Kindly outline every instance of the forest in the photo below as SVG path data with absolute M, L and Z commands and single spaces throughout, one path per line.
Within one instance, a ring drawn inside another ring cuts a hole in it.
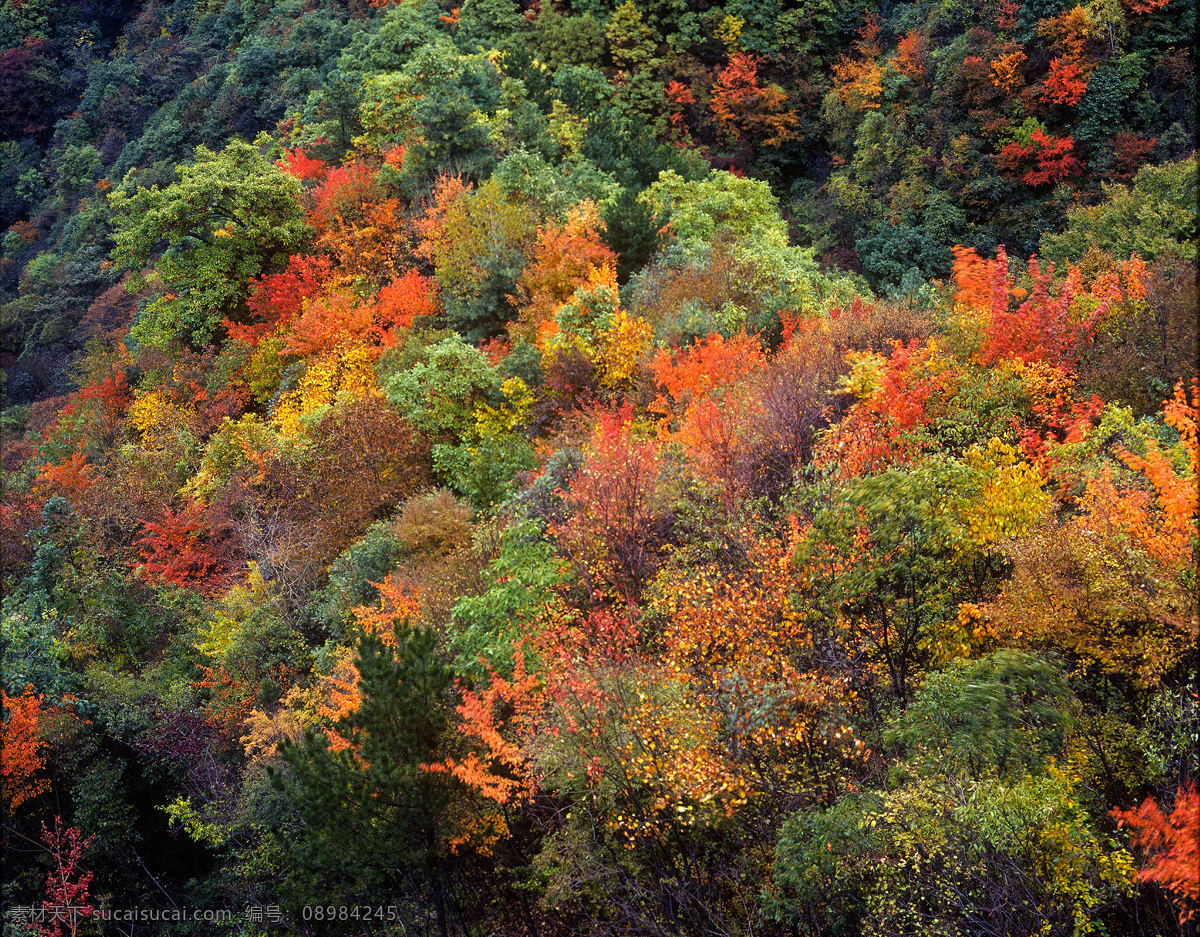
M 276 934 L 495 937 L 1184 937 L 1200 923 L 1197 265 L 1196 0 L 460 0 L 23 0 L 1 0 L 0 17 L 0 362 L 3 372 L 0 508 L 0 751 L 3 936 Z

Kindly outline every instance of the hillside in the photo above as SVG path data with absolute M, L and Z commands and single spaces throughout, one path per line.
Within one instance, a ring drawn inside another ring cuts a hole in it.
M 1197 365 L 1195 8 L 1190 0 L 962 3 L 514 3 L 127 2 L 7 0 L 0 14 L 2 460 L 4 933 L 783 935 L 1194 934 L 1198 852 Z

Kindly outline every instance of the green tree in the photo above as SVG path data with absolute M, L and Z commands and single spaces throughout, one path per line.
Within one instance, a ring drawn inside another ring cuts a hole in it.
M 1185 254 L 1196 253 L 1197 162 L 1194 156 L 1170 164 L 1145 166 L 1135 175 L 1132 186 L 1104 184 L 1105 200 L 1097 206 L 1072 208 L 1067 214 L 1067 229 L 1060 234 L 1044 234 L 1041 241 L 1042 256 L 1060 263 L 1077 260 L 1094 247 L 1123 259 L 1135 251 L 1147 262 L 1176 245 Z
M 626 73 L 647 70 L 655 64 L 656 39 L 652 29 L 645 24 L 641 13 L 632 0 L 628 0 L 615 9 L 605 30 L 611 57 L 616 67 Z
M 512 665 L 514 643 L 552 601 L 556 589 L 570 581 L 571 573 L 565 561 L 558 556 L 552 544 L 545 539 L 541 521 L 526 518 L 503 531 L 499 551 L 483 575 L 489 587 L 479 595 L 462 597 L 453 608 L 453 620 L 459 631 L 451 640 L 450 647 L 457 655 L 457 665 L 467 673 L 480 677 L 486 676 L 479 659 L 487 661 L 489 667 L 508 676 Z
M 653 75 L 660 61 L 656 58 L 657 37 L 652 29 L 644 22 L 640 10 L 628 0 L 613 11 L 605 31 L 611 58 L 618 72 L 615 82 L 618 105 L 623 112 L 652 124 L 660 121 L 666 105 L 662 84 Z
M 465 343 L 459 335 L 454 334 L 420 351 L 416 362 L 404 362 L 396 352 L 384 355 L 377 366 L 380 386 L 389 399 L 415 427 L 431 438 L 441 440 L 465 436 L 474 424 L 474 413 L 481 405 L 499 398 L 500 380 L 480 350 Z
M 886 673 L 891 692 L 902 705 L 907 705 L 912 684 L 922 666 L 960 654 L 961 635 L 957 626 L 960 602 L 980 599 L 997 574 L 978 537 L 972 538 L 970 506 L 983 499 L 984 479 L 980 472 L 961 461 L 931 456 L 910 471 L 897 468 L 856 480 L 842 491 L 838 504 L 815 517 L 817 529 L 847 560 L 834 577 L 825 596 L 837 603 L 841 616 L 859 630 L 858 642 Z
M 531 255 L 537 229 L 536 216 L 529 206 L 520 201 L 506 198 L 499 184 L 491 179 L 477 189 L 451 198 L 439 218 L 428 226 L 427 245 L 422 248 L 434 263 L 442 300 L 452 326 L 469 341 L 483 341 L 501 333 L 505 321 L 515 317 L 513 297 L 517 290 L 517 282 Z
M 737 176 L 729 172 L 713 172 L 701 181 L 688 182 L 672 170 L 666 170 L 641 198 L 670 213 L 672 230 L 676 241 L 691 255 L 712 244 L 719 236 L 728 238 L 740 246 L 748 242 L 766 242 L 785 245 L 787 238 L 786 225 L 780 216 L 778 202 L 766 182 Z
M 974 775 L 1019 776 L 1027 771 L 1041 773 L 1050 759 L 1063 754 L 1075 700 L 1062 672 L 1040 656 L 1015 650 L 1001 650 L 976 661 L 955 661 L 944 671 L 930 675 L 905 711 L 885 733 L 885 741 L 905 747 L 910 762 L 935 774 L 967 771 Z
M 299 250 L 310 233 L 298 201 L 302 184 L 269 161 L 258 146 L 234 140 L 220 154 L 198 146 L 193 163 L 177 166 L 179 180 L 164 188 L 117 189 L 109 196 L 116 223 L 113 264 L 136 271 L 127 286 L 135 292 L 145 288 L 152 278 L 143 268 L 155 257 L 155 270 L 162 292 L 139 313 L 131 331 L 138 343 L 165 349 L 180 340 L 194 349 L 217 340 L 222 318 L 237 318 L 251 279 L 285 263 L 288 255 Z
M 975 661 L 957 663 L 928 679 L 884 733 L 885 742 L 904 746 L 907 758 L 892 766 L 886 791 L 865 791 L 844 797 L 826 810 L 798 813 L 783 824 L 776 848 L 775 883 L 765 902 L 768 915 L 794 924 L 801 933 L 895 933 L 1003 935 L 1017 933 L 1086 934 L 1099 929 L 1099 911 L 1128 889 L 1133 877 L 1132 857 L 1093 823 L 1079 779 L 1055 763 L 1064 753 L 1078 703 L 1060 666 L 1033 654 L 1004 649 Z
M 950 256 L 949 245 L 938 244 L 930 238 L 926 229 L 907 224 L 897 225 L 881 225 L 875 228 L 872 234 L 857 241 L 856 248 L 862 259 L 864 272 L 876 289 L 901 284 L 910 270 L 915 270 L 923 278 L 931 278 L 938 275 L 944 276 L 948 272 Z
M 599 63 L 604 42 L 604 30 L 591 13 L 585 13 L 581 16 L 560 15 L 552 6 L 546 5 L 542 9 L 535 23 L 534 41 L 536 45 L 538 59 L 556 72 L 564 65 L 577 65 L 592 66 Z
M 278 833 L 281 844 L 293 859 L 288 884 L 297 904 L 311 904 L 314 893 L 324 895 L 323 904 L 385 904 L 399 901 L 418 904 L 431 897 L 440 935 L 448 935 L 447 874 L 443 815 L 454 794 L 447 774 L 427 771 L 423 766 L 438 761 L 447 727 L 452 673 L 437 657 L 435 632 L 395 622 L 394 647 L 375 635 L 363 635 L 358 644 L 360 707 L 337 722 L 335 730 L 350 745 L 333 751 L 328 736 L 309 730 L 301 743 L 281 742 L 279 751 L 287 768 L 272 769 L 273 783 L 289 797 L 296 811 L 297 824 Z
M 500 47 L 513 36 L 522 32 L 527 24 L 516 3 L 511 0 L 464 0 L 460 8 L 460 14 L 455 34 L 455 42 L 464 52 L 468 53 Z
M 638 193 L 631 188 L 622 188 L 614 201 L 605 207 L 603 240 L 618 256 L 617 273 L 619 282 L 624 283 L 638 270 L 645 266 L 663 243 L 664 216 L 655 212 L 654 207 L 638 198 Z
M 437 43 L 439 36 L 439 20 L 440 8 L 431 0 L 411 0 L 391 6 L 382 16 L 375 30 L 357 32 L 353 41 L 338 60 L 339 69 L 347 73 L 360 73 L 368 76 L 400 71 L 421 48 Z M 306 23 L 315 13 L 309 13 L 302 22 Z
M 1018 933 L 1060 936 L 1108 933 L 1103 912 L 1132 887 L 1133 857 L 1091 822 L 1074 781 L 1061 771 L 1009 780 L 943 775 L 913 778 L 884 792 L 871 791 L 847 797 L 825 811 L 798 813 L 783 824 L 776 849 L 775 880 L 767 896 L 766 913 L 804 935 L 828 933 L 1002 937 Z
M 1127 104 L 1135 93 L 1139 83 L 1136 57 L 1123 56 L 1109 61 L 1095 70 L 1088 78 L 1086 93 L 1076 109 L 1077 122 L 1074 128 L 1074 137 L 1081 145 L 1095 147 L 1114 136 L 1125 127 L 1124 111 Z

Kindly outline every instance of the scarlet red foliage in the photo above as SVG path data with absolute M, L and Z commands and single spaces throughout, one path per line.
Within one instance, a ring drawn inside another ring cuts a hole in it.
M 899 431 L 907 430 L 927 422 L 933 417 L 927 411 L 927 404 L 938 383 L 934 378 L 913 375 L 911 365 L 916 359 L 926 357 L 927 349 L 914 341 L 906 345 L 898 343 L 888 364 L 875 400 L 878 411 L 887 415 Z
M 44 695 L 34 693 L 33 685 L 28 685 L 20 696 L 10 697 L 0 688 L 0 700 L 6 717 L 0 729 L 0 779 L 3 783 L 3 802 L 7 813 L 11 814 L 22 804 L 37 797 L 49 789 L 49 781 L 43 775 L 46 765 L 46 743 L 39 733 L 39 722 L 48 709 L 43 709 Z
M 78 827 L 63 828 L 61 817 L 55 816 L 55 828 L 51 831 L 42 823 L 42 841 L 50 853 L 54 865 L 47 877 L 43 902 L 44 920 L 33 922 L 34 932 L 40 937 L 73 937 L 80 932 L 82 923 L 96 913 L 88 894 L 94 873 L 90 871 L 85 872 L 79 867 L 84 852 L 95 840 L 96 836 L 84 837 Z
M 891 465 L 912 463 L 920 454 L 923 446 L 914 439 L 912 431 L 927 425 L 939 415 L 957 380 L 954 363 L 941 354 L 935 344 L 913 339 L 906 343 L 896 342 L 889 358 L 880 361 L 880 375 L 877 389 L 854 406 L 846 418 L 833 427 L 820 446 L 814 462 L 835 469 L 839 477 L 847 478 L 879 471 Z
M 954 258 L 952 270 L 956 288 L 955 298 L 960 307 L 978 311 L 987 311 L 994 315 L 1007 309 L 1009 293 L 1012 284 L 1007 275 L 1008 263 L 1004 245 L 998 246 L 995 261 L 984 260 L 975 250 L 954 244 L 953 250 Z
M 360 301 L 348 291 L 338 290 L 328 295 L 317 297 L 305 304 L 304 310 L 295 322 L 283 348 L 284 353 L 306 356 L 355 344 L 363 338 L 371 327 L 374 318 L 371 306 Z
M 377 301 L 362 300 L 348 290 L 338 289 L 308 298 L 303 304 L 303 310 L 294 320 L 283 348 L 283 353 L 305 356 L 364 343 L 373 346 L 389 346 L 395 343 L 397 332 L 409 331 L 418 319 L 435 315 L 438 311 L 435 283 L 413 269 L 403 276 L 394 279 L 380 291 Z
M 1109 141 L 1114 153 L 1113 165 L 1106 174 L 1109 179 L 1120 182 L 1128 182 L 1151 157 L 1158 138 L 1140 138 L 1128 131 L 1123 131 Z
M 1100 284 L 1095 297 L 1099 302 L 1086 317 L 1073 315 L 1072 304 L 1082 293 L 1079 270 L 1072 269 L 1054 297 L 1050 294 L 1054 267 L 1053 263 L 1042 274 L 1036 256 L 1029 259 L 1028 272 L 1034 283 L 1027 299 L 1015 310 L 993 308 L 980 358 L 985 365 L 1002 358 L 1016 359 L 1026 363 L 1037 361 L 1070 367 L 1075 363 L 1079 351 L 1120 294 L 1115 283 Z
M 323 161 L 309 157 L 300 147 L 289 151 L 284 150 L 284 158 L 276 162 L 277 166 L 296 178 L 302 181 L 324 178 L 327 172 L 327 166 Z
M 628 603 L 632 603 L 657 566 L 659 525 L 655 510 L 655 494 L 661 465 L 657 446 L 653 441 L 638 442 L 631 433 L 632 407 L 628 403 L 618 412 L 601 412 L 591 452 L 563 497 L 571 515 L 564 521 L 549 528 L 562 551 L 572 563 L 591 594 L 600 594 L 609 586 Z
M 226 540 L 231 529 L 229 521 L 199 502 L 193 502 L 177 513 L 166 507 L 158 520 L 142 521 L 146 532 L 138 541 L 143 561 L 137 572 L 148 581 L 160 581 L 195 589 L 206 595 L 214 595 L 227 586 L 232 576 L 232 559 Z
M 786 96 L 775 86 L 761 87 L 758 80 L 758 60 L 746 53 L 738 53 L 732 57 L 729 64 L 720 74 L 712 92 L 711 108 L 719 124 L 732 139 L 744 137 L 759 138 L 768 146 L 778 146 L 792 137 L 796 117 L 786 106 Z
M 1141 545 L 1147 553 L 1168 567 L 1192 566 L 1194 562 L 1192 543 L 1195 536 L 1198 494 L 1195 474 L 1200 458 L 1200 447 L 1197 442 L 1197 421 L 1200 416 L 1200 387 L 1194 382 L 1190 402 L 1180 380 L 1172 398 L 1165 402 L 1163 412 L 1164 422 L 1176 429 L 1188 454 L 1189 472 L 1178 475 L 1172 459 L 1153 442 L 1147 442 L 1144 457 L 1119 446 L 1115 451 L 1119 459 L 1131 468 L 1144 474 L 1154 488 L 1154 499 L 1144 489 L 1120 495 L 1114 490 L 1103 492 L 1097 487 L 1097 495 L 1112 495 L 1107 500 L 1112 507 L 1108 512 L 1117 525 L 1126 529 L 1133 540 Z
M 1104 401 L 1093 393 L 1088 400 L 1076 399 L 1064 390 L 1057 393 L 1053 397 L 1035 402 L 1032 409 L 1040 423 L 1040 427 L 1026 427 L 1022 434 L 1020 444 L 1025 456 L 1032 462 L 1044 467 L 1053 462 L 1053 446 L 1077 443 L 1083 440 L 1103 410 Z
M 501 364 L 511 351 L 511 343 L 506 337 L 494 336 L 478 347 L 492 368 L 497 367 Z
M 476 739 L 486 747 L 483 759 L 474 750 L 461 759 L 447 758 L 442 762 L 422 766 L 426 771 L 447 772 L 485 797 L 502 804 L 529 800 L 536 791 L 536 784 L 528 762 L 528 756 L 521 744 L 505 737 L 503 720 L 497 718 L 497 709 L 515 711 L 518 723 L 543 697 L 544 681 L 540 673 L 526 673 L 524 651 L 518 646 L 515 651 L 514 672 L 511 681 L 491 670 L 486 689 L 474 691 L 459 684 L 462 701 L 456 708 L 463 721 L 456 727 L 465 736 Z
M 96 401 L 105 432 L 112 432 L 117 429 L 132 399 L 131 393 L 124 370 L 116 370 L 100 381 L 87 384 L 79 392 L 80 399 L 84 401 Z
M 927 43 L 924 34 L 917 30 L 912 30 L 898 40 L 896 56 L 893 63 L 897 69 L 902 74 L 914 81 L 919 81 L 923 79 L 928 67 Z
M 720 333 L 713 333 L 702 340 L 698 339 L 688 348 L 671 352 L 659 350 L 651 364 L 656 382 L 678 406 L 706 397 L 715 390 L 741 382 L 766 365 L 761 345 L 757 338 L 749 336 L 743 331 L 727 341 Z M 664 406 L 666 402 L 660 399 L 659 406 Z
M 319 237 L 330 229 L 336 220 L 360 211 L 378 195 L 375 172 L 362 162 L 354 162 L 328 170 L 321 185 L 314 190 L 311 196 L 312 204 L 307 214 L 309 223 L 313 226 Z
M 1018 16 L 1021 10 L 1021 3 L 1016 0 L 1000 0 L 995 11 L 995 23 L 997 31 L 1007 32 L 1016 28 Z
M 83 453 L 77 450 L 71 458 L 61 463 L 42 465 L 34 489 L 40 496 L 62 495 L 74 503 L 91 488 L 94 481 L 94 470 Z
M 373 330 L 375 337 L 384 344 L 394 343 L 396 330 L 406 331 L 412 328 L 417 319 L 437 314 L 436 284 L 413 269 L 403 276 L 392 281 L 380 291 Z
M 682 133 L 686 132 L 686 125 L 683 111 L 685 106 L 695 104 L 696 100 L 690 88 L 678 81 L 671 81 L 666 87 L 665 92 L 668 99 L 673 106 L 670 118 L 672 126 L 676 131 Z
M 1148 798 L 1137 811 L 1113 809 L 1112 813 L 1120 824 L 1127 824 L 1133 829 L 1132 842 L 1152 854 L 1149 863 L 1138 876 L 1140 880 L 1156 883 L 1172 894 L 1172 899 L 1179 908 L 1179 919 L 1182 924 L 1193 918 L 1200 903 L 1200 794 L 1193 779 L 1187 786 L 1178 788 L 1173 811 L 1168 818 L 1152 798 Z
M 1084 164 L 1073 155 L 1074 140 L 1071 136 L 1059 137 L 1045 134 L 1039 129 L 1032 132 L 1028 145 L 1017 142 L 1006 145 L 997 159 L 1003 172 L 1011 176 L 1017 176 L 1024 168 L 1029 167 L 1020 177 L 1024 183 L 1034 188 L 1045 185 L 1062 183 L 1085 172 Z M 1030 166 L 1031 161 L 1036 165 Z
M 1057 58 L 1051 60 L 1049 73 L 1043 83 L 1042 99 L 1051 103 L 1073 106 L 1079 103 L 1087 89 L 1087 82 L 1079 68 L 1073 61 Z
M 223 324 L 231 338 L 256 346 L 262 338 L 281 327 L 286 327 L 302 313 L 305 300 L 321 293 L 332 274 L 332 263 L 326 255 L 309 256 L 295 255 L 289 259 L 288 267 L 281 273 L 264 275 L 252 283 L 247 305 L 260 321 L 256 324 L 244 325 L 224 319 Z

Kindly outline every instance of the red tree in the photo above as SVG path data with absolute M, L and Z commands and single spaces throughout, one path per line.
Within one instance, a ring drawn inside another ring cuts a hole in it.
M 195 589 L 207 595 L 214 595 L 228 585 L 232 575 L 232 559 L 226 540 L 231 528 L 229 521 L 199 502 L 193 502 L 177 513 L 165 507 L 158 520 L 142 522 L 146 531 L 138 541 L 144 563 L 139 568 L 140 575 L 150 581 L 160 581 Z
M 32 924 L 38 937 L 73 937 L 80 932 L 82 922 L 93 916 L 95 910 L 89 895 L 93 872 L 83 872 L 80 867 L 83 854 L 95 839 L 94 835 L 85 839 L 78 828 L 63 828 L 61 817 L 55 816 L 55 828 L 51 831 L 42 823 L 42 841 L 50 852 L 55 865 L 46 878 L 45 897 L 42 902 L 43 919 Z
M 355 162 L 327 170 L 322 182 L 311 194 L 311 206 L 308 212 L 308 221 L 315 229 L 319 237 L 327 232 L 341 219 L 360 213 L 368 203 L 375 200 L 379 193 L 375 172 L 363 162 Z
M 897 53 L 893 62 L 898 71 L 915 82 L 922 82 L 927 71 L 929 63 L 926 37 L 919 30 L 912 30 L 899 39 L 897 45 Z
M 300 148 L 296 148 L 290 151 L 284 151 L 284 158 L 276 162 L 277 166 L 301 181 L 324 179 L 327 171 L 327 167 L 324 161 L 310 157 Z
M 573 564 L 592 595 L 604 592 L 604 586 L 612 587 L 627 604 L 633 604 L 643 585 L 656 569 L 658 558 L 659 519 L 655 511 L 661 461 L 655 441 L 638 442 L 631 432 L 632 407 L 627 404 L 620 412 L 601 412 L 590 454 L 562 497 L 571 514 L 562 523 L 551 526 L 550 531 L 564 555 Z
M 1091 293 L 1098 302 L 1086 317 L 1072 315 L 1073 302 L 1084 294 L 1078 269 L 1072 268 L 1055 296 L 1050 293 L 1054 267 L 1053 263 L 1042 274 L 1036 257 L 1031 257 L 1027 268 L 1034 285 L 1025 301 L 1014 310 L 993 308 L 980 356 L 982 363 L 989 364 L 1001 358 L 1017 359 L 1027 364 L 1036 361 L 1069 367 L 1073 366 L 1078 353 L 1120 294 L 1113 281 L 1098 282 Z
M 332 274 L 332 263 L 326 255 L 308 256 L 295 255 L 290 258 L 287 268 L 282 273 L 265 275 L 252 282 L 247 304 L 259 322 L 252 324 L 234 323 L 227 319 L 222 322 L 230 336 L 253 346 L 280 327 L 286 327 L 303 313 L 304 301 L 321 293 Z
M 132 398 L 125 371 L 119 368 L 103 378 L 98 378 L 82 387 L 79 393 L 80 399 L 84 401 L 95 401 L 103 430 L 107 434 L 111 434 L 118 429 Z
M 1019 176 L 1024 183 L 1034 188 L 1050 184 L 1059 184 L 1082 174 L 1085 168 L 1082 162 L 1073 155 L 1074 141 L 1071 136 L 1059 137 L 1048 135 L 1039 129 L 1033 131 L 1027 143 L 1015 142 L 1004 146 L 998 160 L 1001 170 L 1011 176 Z
M 48 789 L 49 781 L 41 775 L 46 767 L 45 741 L 38 730 L 39 723 L 47 710 L 43 709 L 44 696 L 34 693 L 33 685 L 28 685 L 20 696 L 10 697 L 0 688 L 0 693 L 5 719 L 0 729 L 0 780 L 3 786 L 2 798 L 6 812 L 10 813 L 27 801 L 37 797 Z
M 787 108 L 787 96 L 776 86 L 761 87 L 758 78 L 758 63 L 754 56 L 739 52 L 721 72 L 713 89 L 711 108 L 719 124 L 733 141 L 744 137 L 761 138 L 766 146 L 778 146 L 794 136 L 795 114 Z
M 1113 165 L 1106 175 L 1109 179 L 1119 182 L 1129 182 L 1137 172 L 1152 156 L 1158 138 L 1140 138 L 1128 131 L 1122 131 L 1109 141 L 1114 153 Z
M 1078 66 L 1070 60 L 1055 58 L 1051 60 L 1049 73 L 1043 83 L 1042 99 L 1051 103 L 1073 106 L 1079 103 L 1087 89 L 1087 82 Z
M 1193 780 L 1186 788 L 1180 787 L 1177 792 L 1174 809 L 1168 818 L 1152 798 L 1148 798 L 1137 811 L 1113 809 L 1112 813 L 1121 825 L 1128 824 L 1132 829 L 1131 842 L 1152 854 L 1149 863 L 1139 875 L 1139 880 L 1156 883 L 1172 894 L 1172 899 L 1179 908 L 1179 921 L 1183 923 L 1192 919 L 1200 902 L 1200 795 Z
M 375 324 L 370 331 L 384 345 L 394 343 L 396 330 L 403 332 L 411 329 L 418 319 L 432 316 L 437 313 L 436 283 L 420 274 L 415 270 L 410 270 L 404 276 L 397 278 L 380 290 L 375 313 Z

